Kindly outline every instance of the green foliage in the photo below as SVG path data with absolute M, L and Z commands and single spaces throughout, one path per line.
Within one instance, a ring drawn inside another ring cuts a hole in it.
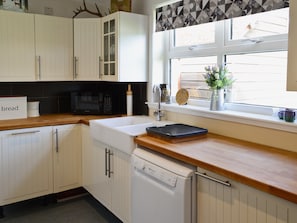
M 230 75 L 229 74 L 227 67 L 223 66 L 220 67 L 216 66 L 211 66 L 213 67 L 207 66 L 209 67 L 205 67 L 206 73 L 204 76 L 206 82 L 211 89 L 222 89 L 231 86 L 234 81 L 233 77 Z

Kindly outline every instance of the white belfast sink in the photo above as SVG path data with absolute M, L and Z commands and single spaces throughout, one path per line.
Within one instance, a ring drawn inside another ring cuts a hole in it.
M 146 127 L 157 126 L 163 126 L 167 124 L 171 124 L 174 122 L 166 121 L 155 121 L 152 117 L 146 116 L 128 116 L 126 117 L 112 118 L 96 120 L 91 120 L 90 125 L 91 135 L 93 139 L 100 141 L 106 144 L 124 152 L 131 154 L 136 145 L 135 145 L 134 141 L 134 137 L 138 136 L 146 133 Z

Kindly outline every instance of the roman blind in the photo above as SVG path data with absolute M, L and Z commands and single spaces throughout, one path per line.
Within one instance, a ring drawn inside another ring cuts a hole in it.
M 248 15 L 289 7 L 289 0 L 182 0 L 156 9 L 156 31 L 162 31 L 195 25 L 210 22 L 233 18 Z

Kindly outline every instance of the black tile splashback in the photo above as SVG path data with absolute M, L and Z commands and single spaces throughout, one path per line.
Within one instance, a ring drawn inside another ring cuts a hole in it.
M 113 114 L 126 114 L 126 94 L 128 83 L 98 82 L 77 82 L 71 81 L 69 82 L 4 82 L 0 82 L 0 96 L 5 96 L 22 95 L 27 96 L 28 101 L 32 101 L 36 100 L 40 101 L 40 114 L 71 113 L 70 98 L 70 93 L 73 91 L 96 91 L 105 93 L 109 93 L 112 97 L 112 106 Z M 148 115 L 148 110 L 145 104 L 147 98 L 147 83 L 131 83 L 133 94 L 133 115 Z

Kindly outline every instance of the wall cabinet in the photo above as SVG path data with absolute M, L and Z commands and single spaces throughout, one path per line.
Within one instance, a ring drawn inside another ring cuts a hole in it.
M 290 223 L 297 222 L 297 205 L 263 192 L 223 177 L 198 167 L 197 171 L 217 180 L 230 183 L 230 187 L 224 185 L 219 182 L 198 176 L 197 195 L 197 215 L 198 223 L 253 223 L 257 222 L 274 223 Z
M 74 80 L 100 80 L 101 76 L 101 18 L 82 18 L 80 19 L 74 19 Z
M 36 67 L 37 79 L 45 81 L 73 80 L 73 23 L 72 19 L 68 18 L 58 17 L 43 15 L 35 15 L 35 36 L 36 58 Z
M 2 131 L 0 134 L 0 191 L 0 205 L 3 205 L 20 201 L 52 193 L 53 192 L 52 157 L 52 127 L 43 127 L 41 128 L 33 128 L 16 130 Z
M 54 192 L 60 192 L 79 187 L 82 185 L 81 182 L 81 161 L 82 157 L 81 152 L 81 136 L 80 125 L 62 125 L 60 126 L 55 126 L 53 129 L 54 138 L 53 143 L 53 155 L 54 163 L 53 161 L 54 169 Z
M 0 10 L 0 77 L 0 81 L 31 81 L 35 80 L 35 56 L 34 33 L 34 15 L 32 14 L 22 13 Z
M 130 198 L 131 194 L 131 184 L 130 155 L 129 155 L 107 145 L 98 141 L 93 141 L 93 149 L 91 149 L 91 153 L 88 154 L 89 158 L 91 155 L 93 160 L 92 163 L 94 164 L 90 167 L 93 174 L 86 178 L 87 189 L 90 189 L 90 193 L 99 201 L 124 222 L 130 222 L 130 218 L 131 212 L 130 208 L 131 204 Z
M 148 23 L 147 16 L 124 12 L 117 12 L 102 18 L 102 38 L 103 74 L 102 79 L 106 81 L 138 82 L 142 82 L 147 81 L 148 59 Z
M 75 19 L 43 15 L 12 12 L 0 10 L 0 63 L 1 67 L 0 76 L 0 81 L 32 81 L 36 80 L 45 81 L 89 80 L 95 80 L 129 82 L 146 82 L 148 71 L 148 21 L 147 16 L 124 12 L 117 12 L 101 18 L 81 19 Z
M 296 60 L 297 48 L 297 44 L 296 40 L 297 36 L 297 2 L 295 1 L 290 1 L 290 7 L 289 24 L 288 45 L 288 58 L 287 79 L 287 90 L 292 91 L 297 91 L 297 72 L 296 74 L 297 66 Z

